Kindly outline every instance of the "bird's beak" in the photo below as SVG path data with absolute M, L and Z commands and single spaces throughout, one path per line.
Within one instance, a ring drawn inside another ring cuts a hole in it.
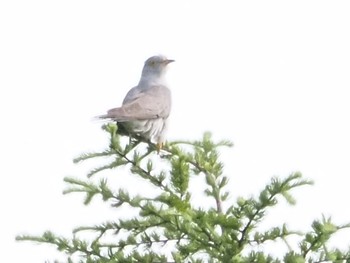
M 167 59 L 164 61 L 166 65 L 170 63 L 174 62 L 176 61 L 171 59 Z

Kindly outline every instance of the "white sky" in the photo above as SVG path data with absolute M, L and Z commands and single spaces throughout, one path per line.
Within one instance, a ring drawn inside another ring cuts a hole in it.
M 286 220 L 291 227 L 304 229 L 323 213 L 331 216 L 338 223 L 350 222 L 349 200 L 350 152 L 350 94 L 350 1 L 87 1 L 62 0 L 58 1 L 4 1 L 0 2 L 0 111 L 2 123 L 0 140 L 1 176 L 0 206 L 1 210 L 0 230 L 1 258 L 3 262 L 42 262 L 46 259 L 54 259 L 56 255 L 51 247 L 15 242 L 15 235 L 22 233 L 38 234 L 49 229 L 68 236 L 74 227 L 104 221 L 115 214 L 98 200 L 88 207 L 81 206 L 82 195 L 61 195 L 64 188 L 63 177 L 70 175 L 84 178 L 85 165 L 73 165 L 71 160 L 81 153 L 105 148 L 106 136 L 100 129 L 100 123 L 91 122 L 92 117 L 120 104 L 127 90 L 136 85 L 145 59 L 154 54 L 164 54 L 177 61 L 168 69 L 168 80 L 173 92 L 173 108 L 168 139 L 199 139 L 206 130 L 212 131 L 215 138 L 233 140 L 235 147 L 223 153 L 233 201 L 239 195 L 247 196 L 259 192 L 273 175 L 284 177 L 295 171 L 301 171 L 304 176 L 315 181 L 315 185 L 294 192 L 298 202 L 297 206 L 277 209 L 267 224 L 273 225 Z M 345 249 L 350 242 L 349 231 L 335 237 L 334 244 Z

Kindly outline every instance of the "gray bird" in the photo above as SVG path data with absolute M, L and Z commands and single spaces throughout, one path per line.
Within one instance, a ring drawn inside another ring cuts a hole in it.
M 152 56 L 146 60 L 142 71 L 141 78 L 138 85 L 129 90 L 124 99 L 121 107 L 111 109 L 104 115 L 98 116 L 98 118 L 106 119 L 110 119 L 118 122 L 118 125 L 125 129 L 127 133 L 138 136 L 149 141 L 156 143 L 158 151 L 161 149 L 165 140 L 165 133 L 167 129 L 168 119 L 171 109 L 171 90 L 166 86 L 165 76 L 167 65 L 174 61 L 162 56 Z

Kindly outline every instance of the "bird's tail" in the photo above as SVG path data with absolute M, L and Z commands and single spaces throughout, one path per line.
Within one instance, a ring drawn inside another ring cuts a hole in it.
M 94 119 L 100 120 L 111 119 L 109 120 L 122 121 L 127 121 L 128 119 L 128 118 L 125 113 L 125 111 L 121 108 L 114 108 L 109 110 L 108 110 L 107 114 L 95 116 Z
M 111 116 L 107 114 L 103 114 L 105 115 L 100 115 L 93 117 L 93 119 L 98 120 L 111 118 Z

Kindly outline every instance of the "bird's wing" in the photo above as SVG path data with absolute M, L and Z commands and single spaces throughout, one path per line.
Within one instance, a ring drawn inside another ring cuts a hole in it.
M 156 85 L 136 94 L 134 94 L 133 99 L 125 100 L 122 107 L 109 110 L 107 116 L 118 121 L 144 120 L 147 119 L 164 118 L 168 117 L 170 112 L 171 106 L 171 95 L 170 91 L 167 87 L 160 85 Z

